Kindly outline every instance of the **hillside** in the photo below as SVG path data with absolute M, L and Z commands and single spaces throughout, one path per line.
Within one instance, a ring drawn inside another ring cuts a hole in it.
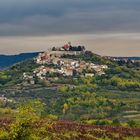
M 1 117 L 6 117 L 15 118 L 15 113 L 18 109 L 19 103 L 25 103 L 30 100 L 38 100 L 45 104 L 44 111 L 42 114 L 43 119 L 51 116 L 51 118 L 57 118 L 56 126 L 53 126 L 50 131 L 63 138 L 69 131 L 68 138 L 75 137 L 81 138 L 86 137 L 88 139 L 97 137 L 98 133 L 102 139 L 103 132 L 108 137 L 118 136 L 118 131 L 123 131 L 120 140 L 126 138 L 125 132 L 129 129 L 136 130 L 131 128 L 140 128 L 140 63 L 138 62 L 119 60 L 121 61 L 114 61 L 88 51 L 69 51 L 61 50 L 63 51 L 54 50 L 45 52 L 38 55 L 34 59 L 30 59 L 14 65 L 8 69 L 0 71 L 0 86 L 1 114 L 0 112 Z M 96 126 L 111 126 L 106 128 L 108 132 L 104 131 L 104 127 L 100 127 L 101 131 L 97 132 L 97 134 L 88 136 L 86 128 L 92 133 L 95 132 Z M 63 135 L 56 134 L 56 130 L 62 132 Z M 114 132 L 109 133 L 113 128 L 112 126 L 115 126 Z M 82 135 L 82 130 L 85 131 L 85 135 Z M 75 136 L 69 134 L 75 132 Z M 69 128 L 64 129 L 70 124 Z M 134 135 L 127 134 L 131 137 Z M 139 134 L 134 136 L 139 137 Z M 78 127 L 82 128 L 81 131 Z M 75 123 L 71 121 L 77 121 Z M 79 124 L 79 122 L 84 124 Z
M 4 118 L 0 119 L 0 139 L 3 140 L 139 140 L 140 136 L 140 129 L 138 128 L 133 128 L 121 126 L 118 122 L 119 121 L 114 120 L 111 125 L 117 125 L 115 126 L 111 126 L 110 127 L 111 123 L 107 125 L 109 126 L 93 125 L 89 124 L 80 122 L 75 122 L 63 120 L 58 120 L 57 116 L 50 115 L 45 118 L 40 115 L 43 113 L 44 109 L 44 104 L 43 104 L 39 101 L 29 101 L 31 102 L 27 102 L 18 108 L 18 112 L 16 114 L 16 118 Z M 102 121 L 102 123 L 106 123 L 108 121 Z M 133 123 L 134 122 L 129 123 L 132 125 Z
M 9 67 L 16 63 L 23 61 L 27 59 L 33 58 L 34 57 L 38 55 L 38 53 L 21 53 L 23 54 L 13 55 L 0 55 L 0 69 L 4 69 Z

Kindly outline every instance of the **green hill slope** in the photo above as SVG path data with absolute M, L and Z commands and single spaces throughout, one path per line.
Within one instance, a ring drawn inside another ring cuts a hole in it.
M 66 55 L 62 57 L 65 58 L 95 63 L 99 65 L 106 64 L 109 68 L 105 70 L 105 75 L 99 75 L 95 73 L 94 77 L 86 76 L 69 76 L 57 75 L 57 78 L 52 75 L 46 75 L 47 79 L 51 79 L 51 81 L 45 80 L 41 80 L 35 77 L 35 84 L 25 83 L 25 80 L 23 78 L 23 73 L 27 73 L 31 74 L 38 68 L 43 64 L 37 64 L 34 59 L 28 60 L 17 64 L 13 66 L 7 70 L 0 71 L 0 89 L 1 87 L 0 96 L 4 95 L 8 100 L 6 104 L 2 102 L 1 106 L 5 108 L 9 107 L 14 110 L 19 103 L 31 99 L 33 100 L 38 99 L 47 104 L 46 111 L 44 114 L 44 116 L 51 114 L 56 116 L 61 119 L 83 121 L 93 123 L 100 123 L 93 120 L 118 120 L 124 123 L 132 120 L 137 122 L 138 127 L 140 123 L 139 114 L 140 116 L 140 70 L 139 63 L 134 63 L 130 61 L 126 62 L 116 62 L 88 52 L 84 54 L 74 56 Z M 52 66 L 44 64 L 48 67 L 52 67 Z M 9 98 L 12 102 L 8 102 Z M 10 115 L 12 116 L 12 112 Z M 1 114 L 2 116 L 5 114 Z

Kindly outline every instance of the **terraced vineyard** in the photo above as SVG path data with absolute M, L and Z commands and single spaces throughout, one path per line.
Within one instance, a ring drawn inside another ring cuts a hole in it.
M 42 139 L 48 136 L 50 140 L 139 140 L 140 138 L 140 128 L 119 127 L 107 126 L 90 125 L 82 123 L 79 123 L 70 121 L 58 120 L 60 121 L 55 121 L 47 119 L 42 119 L 40 120 L 34 124 L 34 128 L 32 128 L 34 132 L 38 131 L 39 134 Z M 10 125 L 14 120 L 13 119 L 3 118 L 4 119 L 0 119 L 0 128 L 4 130 L 8 130 Z

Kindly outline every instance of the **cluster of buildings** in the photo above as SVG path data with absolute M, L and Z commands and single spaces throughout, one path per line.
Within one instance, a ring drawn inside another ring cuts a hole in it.
M 104 58 L 110 59 L 110 60 L 118 62 L 121 61 L 126 63 L 129 62 L 135 63 L 136 62 L 140 62 L 140 61 L 139 57 L 113 57 L 107 56 Z
M 0 103 L 14 102 L 12 101 L 14 100 L 9 99 L 3 95 L 1 95 L 0 98 Z
M 115 61 L 121 61 L 128 62 L 130 60 L 126 57 L 108 57 L 108 59 Z
M 37 61 L 35 61 L 39 64 L 52 63 L 53 60 L 54 62 L 54 58 L 60 58 L 63 54 L 74 55 L 81 54 L 85 49 L 85 47 L 83 46 L 72 46 L 70 42 L 61 47 L 54 47 L 49 51 L 42 53 L 41 52 L 37 58 Z
M 60 59 L 60 57 L 61 59 L 63 55 L 77 55 L 83 53 L 80 51 L 46 51 L 48 52 L 39 53 L 38 57 L 36 59 L 36 63 L 39 64 L 49 64 L 56 63 L 57 65 L 57 63 Z
M 99 75 L 101 75 L 105 74 L 104 70 L 109 68 L 108 67 L 107 65 L 99 65 L 81 60 L 79 60 L 61 57 L 65 54 L 66 55 L 77 55 L 77 52 L 79 53 L 78 54 L 83 51 L 58 51 L 56 50 L 54 51 L 49 51 L 42 53 L 41 52 L 35 60 L 38 65 L 39 63 L 39 67 L 34 70 L 33 74 L 31 74 L 23 73 L 23 77 L 28 83 L 33 84 L 35 83 L 34 78 L 35 77 L 36 77 L 42 80 L 50 80 L 49 76 L 50 74 L 53 78 L 58 79 L 58 77 L 52 76 L 52 74 L 56 75 L 69 76 L 74 76 L 72 77 L 79 76 L 94 76 L 95 73 Z M 69 47 L 64 46 L 64 47 L 68 48 Z M 69 45 L 70 47 L 70 42 Z
M 72 42 L 68 42 L 68 43 L 61 47 L 54 47 L 53 46 L 52 51 L 84 51 L 85 49 L 85 47 L 83 46 L 72 46 L 71 43 Z
M 35 80 L 34 79 L 35 75 L 28 73 L 23 73 L 23 77 L 24 81 L 26 81 L 27 84 L 33 84 L 31 85 L 35 84 Z

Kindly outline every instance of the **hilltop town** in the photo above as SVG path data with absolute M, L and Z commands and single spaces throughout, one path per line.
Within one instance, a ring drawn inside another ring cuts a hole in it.
M 38 65 L 38 67 L 32 72 L 34 73 L 23 73 L 23 78 L 26 82 L 27 81 L 32 84 L 35 84 L 35 79 L 37 78 L 44 81 L 49 81 L 58 80 L 58 74 L 59 76 L 72 77 L 83 76 L 87 77 L 88 76 L 92 77 L 95 75 L 105 75 L 105 69 L 109 69 L 107 65 L 103 65 L 95 64 L 91 62 L 87 62 L 83 60 L 77 58 L 75 57 L 85 53 L 86 53 L 86 50 L 84 46 L 72 46 L 70 42 L 61 47 L 54 47 L 51 49 L 45 52 L 39 53 L 39 54 L 34 60 Z
M 110 125 L 120 125 L 138 127 L 140 126 L 140 112 L 139 108 L 140 98 L 140 63 L 124 59 L 119 60 L 120 58 L 117 59 L 104 57 L 87 50 L 85 46 L 73 46 L 70 42 L 60 47 L 53 47 L 43 52 L 39 53 L 34 57 L 30 59 L 23 61 L 12 66 L 8 69 L 0 71 L 0 104 L 1 106 L 0 111 L 1 116 L 10 116 L 14 118 L 16 113 L 19 113 L 17 107 L 19 104 L 29 100 L 38 100 L 45 104 L 45 112 L 43 112 L 43 116 L 47 117 L 51 116 L 60 119 L 69 120 L 73 120 L 97 124 Z

